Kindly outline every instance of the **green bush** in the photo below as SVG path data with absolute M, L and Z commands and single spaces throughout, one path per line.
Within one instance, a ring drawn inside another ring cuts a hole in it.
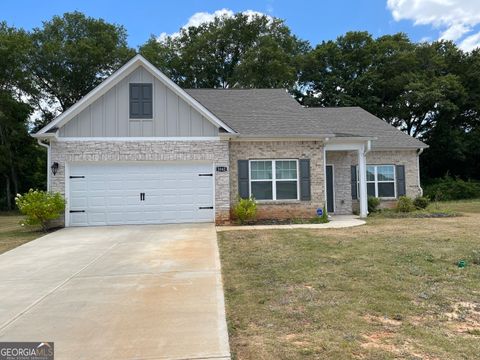
M 65 209 L 65 201 L 63 197 L 60 193 L 53 193 L 37 190 L 30 189 L 29 192 L 23 195 L 18 194 L 15 199 L 16 204 L 21 213 L 25 215 L 26 217 L 23 224 L 28 225 L 40 225 L 43 231 L 47 231 L 49 221 L 59 218 Z
M 234 213 L 235 217 L 239 220 L 240 224 L 244 224 L 255 219 L 257 211 L 257 205 L 255 199 L 252 197 L 248 198 L 239 198 L 234 208 Z
M 455 200 L 476 198 L 480 197 L 480 182 L 471 180 L 465 181 L 461 179 L 457 179 L 447 176 L 441 179 L 437 179 L 426 185 L 424 191 L 425 195 L 431 199 L 437 201 Z
M 415 210 L 415 207 L 412 199 L 406 196 L 400 196 L 397 202 L 396 209 L 398 212 L 407 213 Z
M 373 213 L 377 211 L 380 204 L 380 199 L 376 197 L 372 196 L 369 196 L 368 199 L 368 211 L 369 213 Z
M 428 206 L 430 202 L 429 198 L 422 196 L 417 196 L 413 201 L 413 203 L 416 209 L 420 210 L 422 209 L 426 209 Z
M 329 222 L 327 209 L 325 205 L 323 208 L 322 215 L 318 217 L 318 222 L 321 223 L 327 223 Z

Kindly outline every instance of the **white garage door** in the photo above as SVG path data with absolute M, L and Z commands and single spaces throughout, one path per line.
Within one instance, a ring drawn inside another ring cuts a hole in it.
M 69 186 L 68 213 L 70 226 L 134 224 L 151 224 L 197 222 L 209 222 L 214 220 L 213 200 L 213 167 L 211 163 L 143 163 L 131 163 L 71 164 L 69 174 Z

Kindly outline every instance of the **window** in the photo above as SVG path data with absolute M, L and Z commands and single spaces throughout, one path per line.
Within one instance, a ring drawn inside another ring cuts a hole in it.
M 367 165 L 366 173 L 367 187 L 367 195 L 382 198 L 396 198 L 395 179 L 395 165 Z M 359 187 L 359 180 L 357 180 L 357 184 Z M 358 174 L 358 165 L 357 167 L 357 176 Z M 356 191 L 359 193 L 359 190 Z
M 152 83 L 130 83 L 129 92 L 129 107 L 130 119 L 151 119 L 153 116 L 152 93 Z
M 250 160 L 250 194 L 258 200 L 298 200 L 298 160 Z

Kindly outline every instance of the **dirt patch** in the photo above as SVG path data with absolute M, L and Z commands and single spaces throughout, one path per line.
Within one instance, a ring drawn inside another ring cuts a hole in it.
M 402 325 L 402 321 L 385 317 L 383 317 L 372 315 L 367 315 L 363 317 L 367 322 L 372 323 L 381 324 L 385 326 L 394 326 L 394 327 Z
M 283 337 L 284 341 L 285 341 L 292 344 L 296 346 L 302 347 L 306 347 L 310 345 L 310 342 L 303 340 L 300 335 L 296 334 L 288 334 Z
M 390 352 L 395 352 L 393 353 L 399 352 L 399 349 L 393 344 L 387 342 L 394 337 L 394 333 L 389 331 L 378 331 L 380 332 L 375 332 L 367 335 L 363 335 L 364 342 L 360 345 L 364 348 L 379 349 Z
M 480 303 L 470 302 L 462 301 L 464 302 L 458 302 L 453 305 L 451 311 L 444 314 L 447 319 L 450 323 L 450 327 L 456 332 L 465 334 L 472 335 L 480 334 Z

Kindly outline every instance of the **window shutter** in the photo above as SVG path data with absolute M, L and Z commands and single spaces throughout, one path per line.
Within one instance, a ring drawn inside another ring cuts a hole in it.
M 250 196 L 249 191 L 249 171 L 248 160 L 238 160 L 238 189 L 240 198 L 247 198 Z
M 352 165 L 351 168 L 351 193 L 353 201 L 358 199 L 357 188 L 357 167 L 354 165 Z
M 310 160 L 308 159 L 300 159 L 299 161 L 300 179 L 300 200 L 304 201 L 308 201 L 311 200 L 311 195 L 310 164 Z
M 152 84 L 142 84 L 142 116 L 145 118 L 152 118 L 153 107 L 152 106 Z
M 151 119 L 153 116 L 153 99 L 152 83 L 130 83 L 129 85 L 130 93 L 129 91 L 130 118 L 135 119 Z
M 403 165 L 397 165 L 396 168 L 396 180 L 397 192 L 397 196 L 405 196 L 406 194 L 405 172 L 405 166 Z
M 140 117 L 141 111 L 141 89 L 139 84 L 130 84 L 130 95 L 129 93 L 130 101 L 129 108 L 130 114 L 130 118 L 136 118 Z

